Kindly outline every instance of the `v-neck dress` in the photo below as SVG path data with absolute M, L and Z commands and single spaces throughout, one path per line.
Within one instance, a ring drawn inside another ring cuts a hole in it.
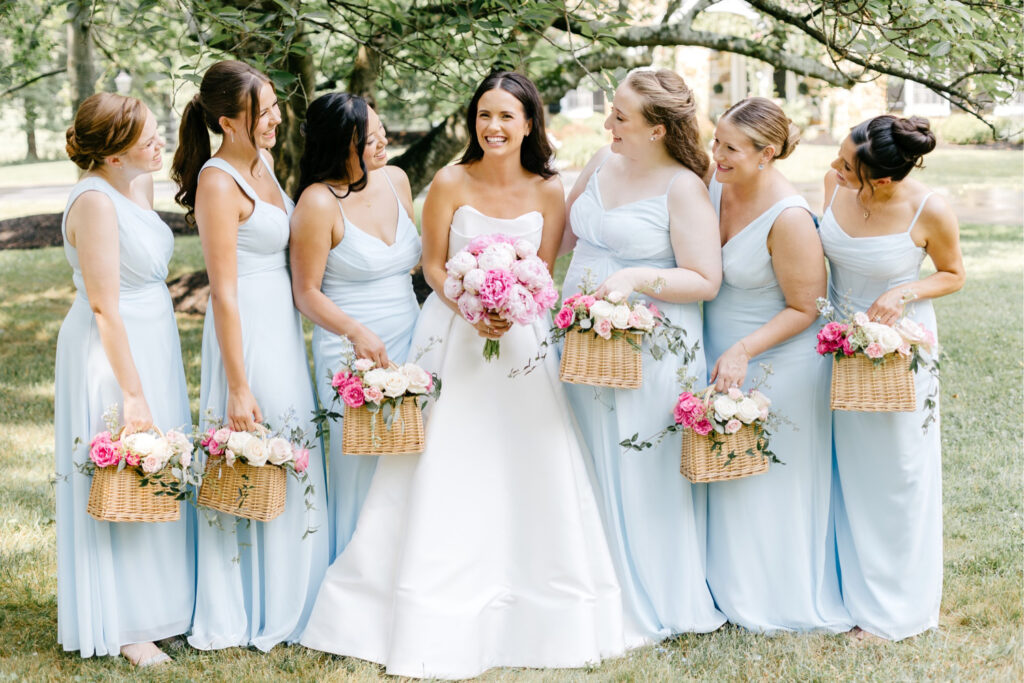
M 57 641 L 67 651 L 78 650 L 82 656 L 118 655 L 121 645 L 157 640 L 187 632 L 191 616 L 194 586 L 194 511 L 183 503 L 179 521 L 158 523 L 116 523 L 97 521 L 86 513 L 92 479 L 73 466 L 87 461 L 91 436 L 106 429 L 102 415 L 111 404 L 123 407 L 123 395 L 103 346 L 85 287 L 77 249 L 66 240 L 66 213 L 84 192 L 100 192 L 112 200 L 117 216 L 119 284 L 118 307 L 131 353 L 154 424 L 163 430 L 192 428 L 177 325 L 165 280 L 174 246 L 173 234 L 156 212 L 140 207 L 99 177 L 87 177 L 73 187 L 61 225 L 65 255 L 71 267 L 76 296 L 57 336 L 54 414 L 56 474 L 57 590 Z
M 303 483 L 290 475 L 287 480 L 287 502 L 283 514 L 268 522 L 252 522 L 201 507 L 198 522 L 198 561 L 196 607 L 189 643 L 198 650 L 253 646 L 265 652 L 278 643 L 296 641 L 304 627 L 328 562 L 329 541 L 327 524 L 324 461 L 318 446 L 311 448 L 307 475 L 315 490 L 312 511 L 305 508 Z M 254 204 L 253 213 L 237 230 L 237 299 L 245 374 L 264 419 L 275 429 L 289 416 L 312 437 L 315 429 L 310 420 L 315 402 L 299 315 L 293 303 L 287 257 L 291 201 L 280 191 L 287 211 L 262 200 L 234 167 L 219 158 L 210 159 L 202 169 L 213 167 L 228 173 Z M 199 420 L 204 423 L 208 414 L 216 418 L 225 418 L 229 391 L 216 330 L 213 305 L 209 303 L 204 323 Z M 319 530 L 303 537 L 308 526 Z
M 858 627 L 882 637 L 899 640 L 938 626 L 943 574 L 942 543 L 941 444 L 937 404 L 935 422 L 921 429 L 928 415 L 924 402 L 929 395 L 938 395 L 937 379 L 922 369 L 915 376 L 917 410 L 906 413 L 833 412 L 835 475 L 836 537 L 844 603 Z M 865 312 L 882 293 L 917 280 L 925 252 L 909 236 L 927 200 L 926 196 L 906 231 L 888 235 L 853 238 L 841 228 L 831 208 L 835 193 L 821 221 L 820 234 L 830 268 L 829 298 L 837 308 Z M 935 333 L 936 320 L 931 300 L 910 302 L 906 309 L 907 316 Z
M 343 238 L 329 253 L 320 290 L 344 312 L 369 328 L 385 345 L 389 359 L 398 364 L 406 362 L 419 310 L 409 271 L 420 262 L 421 241 L 415 226 L 399 200 L 390 179 L 384 171 L 398 207 L 394 242 L 390 245 L 360 229 L 341 211 L 345 226 Z M 330 442 L 328 511 L 331 528 L 331 561 L 341 553 L 351 537 L 377 463 L 377 456 L 341 455 L 342 420 L 330 422 Z M 340 368 L 342 355 L 352 350 L 350 341 L 319 326 L 314 326 L 312 344 L 316 383 L 321 405 L 341 410 L 329 378 Z
M 823 630 L 833 632 L 846 631 L 853 625 L 840 597 L 831 506 L 831 423 L 829 407 L 829 365 L 816 351 L 817 324 L 812 326 L 751 359 L 742 389 L 746 392 L 761 373 L 762 362 L 773 369 L 763 392 L 772 399 L 772 407 L 789 421 L 772 432 L 770 447 L 785 464 L 773 464 L 765 474 L 708 485 L 708 581 L 717 604 L 731 622 L 756 632 Z M 716 299 L 705 304 L 705 335 L 709 367 L 737 341 L 758 329 L 786 307 L 785 297 L 777 280 L 766 240 L 781 212 L 794 206 L 811 212 L 804 198 L 794 195 L 781 199 L 723 245 L 723 282 Z M 720 216 L 722 185 L 714 178 L 710 185 L 712 203 Z
M 643 384 L 637 391 L 568 384 L 564 386 L 593 463 L 597 496 L 623 592 L 626 613 L 632 617 L 647 637 L 659 640 L 678 632 L 711 632 L 723 623 L 724 617 L 715 607 L 705 579 L 705 529 L 706 485 L 692 484 L 679 473 L 680 434 L 673 434 L 653 448 L 642 452 L 626 451 L 618 444 L 634 434 L 651 435 L 672 421 L 672 408 L 680 390 L 676 372 L 685 365 L 679 357 L 669 354 L 657 362 L 645 353 L 643 359 Z M 606 210 L 601 197 L 598 168 L 571 209 L 571 227 L 578 239 L 562 290 L 563 298 L 576 293 L 588 272 L 597 286 L 615 272 L 628 267 L 676 268 L 676 259 L 669 235 L 668 186 L 664 193 Z M 700 311 L 697 303 L 673 303 L 637 296 L 654 304 L 674 323 L 686 329 L 688 344 L 700 344 L 695 359 L 685 370 L 701 384 L 706 374 Z

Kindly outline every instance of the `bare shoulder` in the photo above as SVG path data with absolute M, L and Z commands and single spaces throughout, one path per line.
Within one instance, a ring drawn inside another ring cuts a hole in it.
M 405 171 L 401 168 L 397 166 L 389 164 L 383 168 L 389 179 L 398 186 L 410 187 L 410 185 L 408 177 Z
M 927 194 L 927 188 L 921 200 L 924 202 L 919 221 L 928 228 L 944 232 L 958 230 L 958 221 L 954 211 L 946 198 L 938 193 Z
M 816 236 L 816 231 L 812 215 L 806 207 L 792 206 L 781 210 L 773 225 L 771 232 L 796 239 L 805 239 Z
M 826 205 L 831 198 L 831 194 L 835 189 L 838 183 L 838 180 L 834 171 L 830 169 L 824 176 L 823 181 L 825 196 Z
M 674 176 L 669 187 L 669 193 L 670 199 L 675 200 L 688 199 L 699 196 L 708 197 L 708 188 L 701 177 L 700 177 L 689 168 L 681 167 L 681 171 Z
M 436 186 L 438 190 L 450 191 L 462 184 L 467 178 L 466 168 L 462 165 L 458 164 L 453 164 L 439 169 L 435 174 L 432 181 L 432 189 Z
M 106 214 L 116 217 L 116 210 L 112 199 L 102 191 L 93 189 L 82 192 L 75 200 L 68 211 L 68 219 L 71 220 L 73 216 L 93 218 L 100 217 Z
M 336 198 L 328 188 L 322 183 L 317 182 L 310 185 L 304 189 L 296 205 L 296 210 L 301 210 L 305 212 L 322 213 L 320 212 L 336 211 Z
M 234 192 L 241 194 L 241 190 L 230 173 L 216 166 L 210 166 L 205 168 L 199 173 L 197 185 L 197 195 L 202 194 L 210 193 L 218 195 L 224 195 Z

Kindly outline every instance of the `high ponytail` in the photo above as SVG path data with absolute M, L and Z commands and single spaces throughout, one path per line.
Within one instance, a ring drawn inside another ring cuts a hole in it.
M 178 145 L 173 158 L 170 177 L 178 186 L 178 191 L 175 195 L 175 201 L 187 211 L 187 218 L 190 223 L 194 222 L 194 211 L 199 172 L 211 155 L 211 144 L 205 121 L 206 117 L 198 94 L 184 108 L 179 129 Z

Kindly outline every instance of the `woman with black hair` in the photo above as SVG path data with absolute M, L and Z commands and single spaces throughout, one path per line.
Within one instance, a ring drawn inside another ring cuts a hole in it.
M 385 367 L 405 362 L 419 310 L 409 271 L 420 261 L 421 242 L 414 224 L 411 191 L 405 172 L 387 164 L 387 136 L 379 118 L 362 97 L 330 92 L 310 104 L 304 126 L 305 141 L 296 208 L 291 219 L 290 259 L 294 300 L 299 310 L 315 323 L 313 342 L 315 377 L 321 403 L 329 407 L 336 396 L 330 376 L 340 368 L 343 354 L 353 353 Z M 341 455 L 342 422 L 330 422 L 329 499 L 328 505 L 332 561 L 350 540 L 377 462 L 376 456 Z
M 476 236 L 501 233 L 529 241 L 549 265 L 554 261 L 564 226 L 563 188 L 552 168 L 537 88 L 521 74 L 504 72 L 490 75 L 478 88 L 467 109 L 471 143 L 461 161 L 437 172 L 423 208 L 424 275 L 435 292 L 426 300 L 412 344 L 437 336 L 444 340 L 420 362 L 443 377 L 445 387 L 426 424 L 426 450 L 420 457 L 381 457 L 351 542 L 329 570 L 301 643 L 313 648 L 382 663 L 390 674 L 421 677 L 468 678 L 496 666 L 580 667 L 621 653 L 627 645 L 619 588 L 580 446 L 552 354 L 532 373 L 511 379 L 507 375 L 534 357 L 548 332 L 545 322 L 511 326 L 496 318 L 470 325 L 443 293 L 446 260 Z M 502 339 L 500 358 L 487 363 L 481 353 L 485 339 Z
M 858 629 L 854 631 L 897 641 L 937 626 L 942 586 L 941 442 L 939 429 L 937 379 L 922 367 L 915 374 L 917 410 L 909 413 L 833 412 L 836 534 L 843 600 Z M 821 221 L 820 236 L 830 267 L 829 296 L 834 306 L 866 314 L 869 319 L 892 326 L 904 315 L 934 336 L 937 324 L 931 300 L 960 290 L 965 278 L 956 216 L 945 200 L 908 175 L 937 144 L 926 119 L 883 115 L 861 123 L 844 140 L 825 180 L 825 197 L 830 198 Z M 926 255 L 932 259 L 936 272 L 920 279 L 920 267 Z M 937 400 L 933 409 L 925 406 L 929 396 Z

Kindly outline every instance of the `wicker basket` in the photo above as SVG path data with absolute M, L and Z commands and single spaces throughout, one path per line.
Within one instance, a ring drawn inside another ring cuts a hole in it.
M 560 379 L 564 382 L 627 389 L 638 389 L 642 383 L 642 359 L 640 351 L 632 346 L 625 338 L 617 336 L 607 340 L 597 336 L 591 331 L 582 332 L 574 329 L 566 333 L 560 368 Z M 641 333 L 632 333 L 634 342 L 639 346 L 642 339 Z
M 393 419 L 390 430 L 386 427 L 384 418 L 379 411 L 376 415 L 376 419 L 366 406 L 354 408 L 346 406 L 343 419 L 342 453 L 346 455 L 408 455 L 422 453 L 425 447 L 425 440 L 422 413 L 415 399 L 407 397 L 402 403 Z
M 264 522 L 272 520 L 280 515 L 285 509 L 287 488 L 287 473 L 283 467 L 267 464 L 258 468 L 236 460 L 232 466 L 228 466 L 223 457 L 209 457 L 198 497 L 199 505 L 243 518 Z M 243 497 L 243 487 L 247 487 Z
M 96 468 L 93 475 L 87 507 L 88 514 L 99 521 L 116 522 L 160 522 L 177 521 L 180 517 L 180 503 L 171 495 L 157 495 L 162 489 L 159 483 L 152 482 L 144 488 L 139 485 L 142 477 L 134 467 L 126 466 L 119 471 L 116 466 Z M 174 479 L 168 467 L 153 477 Z
M 717 435 L 724 440 L 721 451 L 713 453 L 711 439 L 696 433 L 691 429 L 683 429 L 680 472 L 691 482 L 698 483 L 736 479 L 764 473 L 769 469 L 770 459 L 758 451 L 755 430 L 752 425 L 745 425 L 737 432 L 730 435 Z M 751 456 L 746 454 L 747 449 L 753 449 L 757 455 Z M 735 457 L 730 460 L 727 455 L 731 452 L 737 453 Z
M 910 369 L 910 358 L 897 354 L 890 356 L 877 366 L 871 359 L 861 353 L 841 359 L 833 358 L 831 388 L 831 408 L 835 410 L 873 412 L 913 412 L 916 408 L 916 397 L 913 373 Z

